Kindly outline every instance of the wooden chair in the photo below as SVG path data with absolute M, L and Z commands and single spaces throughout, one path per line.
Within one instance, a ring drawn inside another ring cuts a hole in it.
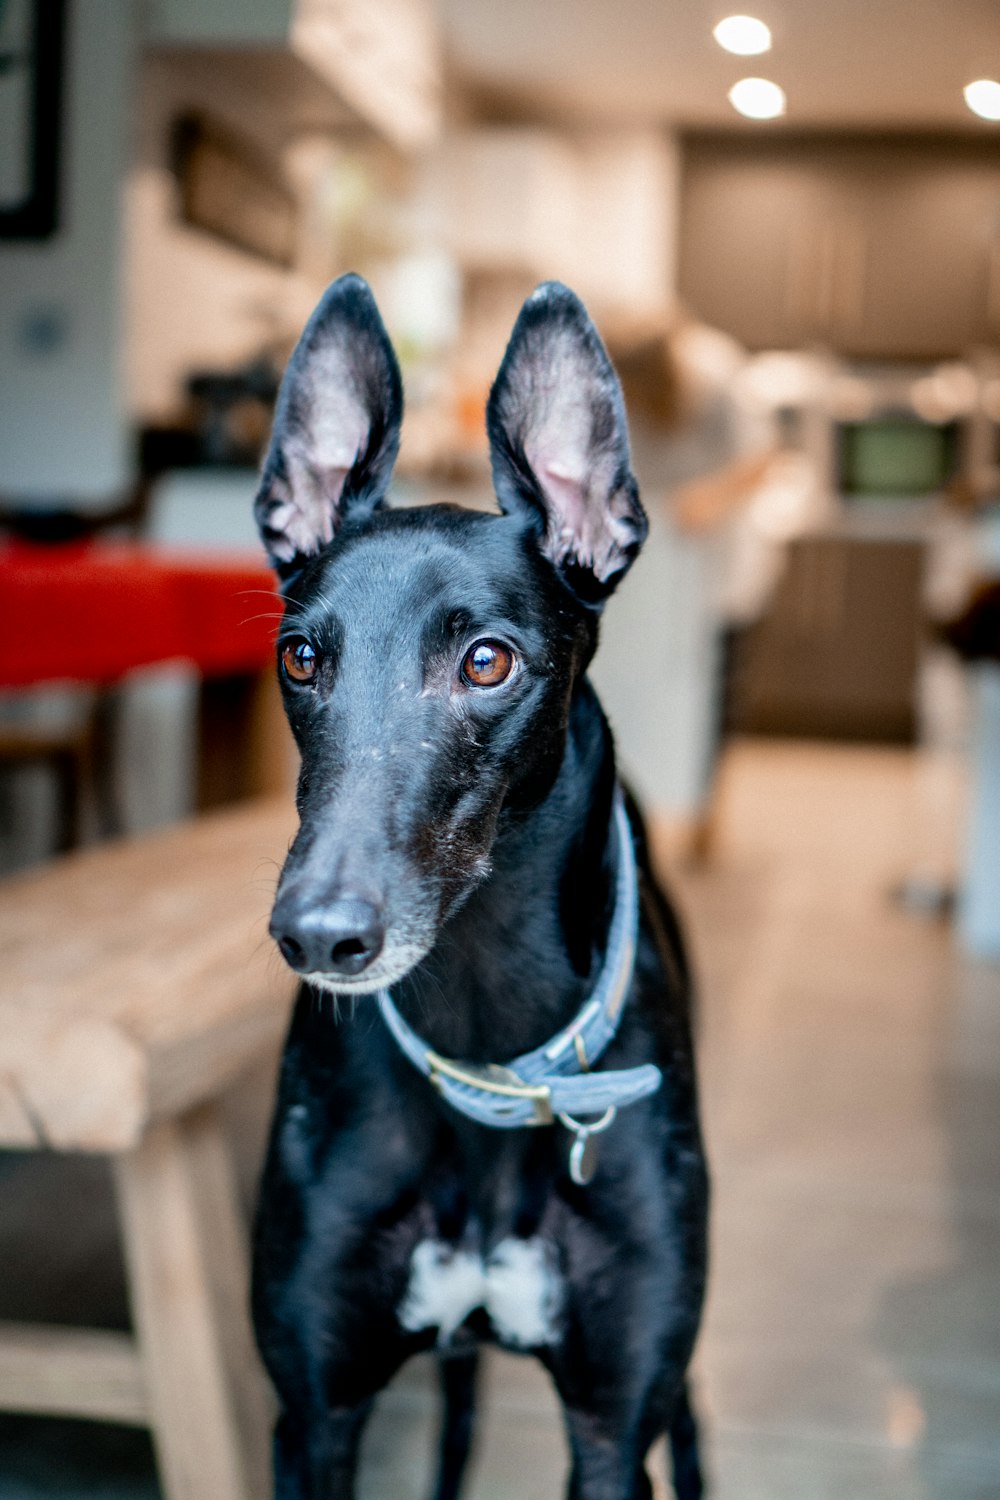
M 270 1399 L 252 1342 L 248 1315 L 246 1242 L 217 1101 L 230 1080 L 276 1045 L 286 1025 L 292 987 L 267 937 L 266 922 L 276 871 L 295 818 L 284 801 L 243 805 L 159 834 L 79 851 L 5 884 L 0 902 L 0 1146 L 105 1153 L 112 1157 L 135 1333 L 0 1324 L 0 1409 L 149 1425 L 152 1430 L 166 1500 L 261 1500 L 268 1494 Z
M 80 844 L 81 792 L 92 766 L 93 716 L 91 712 L 82 724 L 69 730 L 51 731 L 16 725 L 0 725 L 0 772 L 27 766 L 44 766 L 52 775 L 56 791 L 56 802 L 53 841 L 54 852 L 66 852 Z
M 62 730 L 37 730 L 21 725 L 0 723 L 0 773 L 30 765 L 43 766 L 53 777 L 57 796 L 53 852 L 65 852 L 81 843 L 81 806 L 88 783 L 93 782 L 98 828 L 104 838 L 124 831 L 106 747 L 114 735 L 114 722 L 121 709 L 113 689 L 95 690 L 81 723 Z M 0 538 L 5 536 L 46 545 L 92 540 L 107 533 L 138 537 L 147 523 L 152 488 L 148 477 L 142 476 L 123 496 L 115 497 L 100 509 L 84 509 L 62 496 L 47 503 L 0 496 Z

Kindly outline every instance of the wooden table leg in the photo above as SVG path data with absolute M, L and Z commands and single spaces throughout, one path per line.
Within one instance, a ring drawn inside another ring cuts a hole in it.
M 126 689 L 122 683 L 100 685 L 95 691 L 90 717 L 89 729 L 94 799 L 99 834 L 102 839 L 120 838 L 126 831 L 119 781 L 119 763 L 121 758 L 126 696 Z
M 185 1117 L 153 1126 L 137 1149 L 116 1159 L 116 1177 L 134 1319 L 144 1371 L 162 1486 L 167 1500 L 264 1500 L 269 1493 L 269 1441 L 273 1415 L 266 1381 L 253 1345 L 249 1320 L 246 1240 L 226 1145 L 214 1106 L 206 1106 Z
M 270 664 L 264 671 L 204 679 L 199 688 L 198 809 L 203 810 L 240 799 L 292 790 L 295 777 L 295 757 L 274 668 Z

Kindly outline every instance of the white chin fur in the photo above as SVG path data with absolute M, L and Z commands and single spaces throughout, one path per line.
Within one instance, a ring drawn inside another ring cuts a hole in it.
M 346 976 L 334 973 L 312 972 L 301 976 L 303 981 L 313 987 L 334 994 L 351 995 L 370 994 L 389 987 L 405 977 L 430 949 L 421 947 L 400 950 L 380 958 L 370 968 L 355 976 Z

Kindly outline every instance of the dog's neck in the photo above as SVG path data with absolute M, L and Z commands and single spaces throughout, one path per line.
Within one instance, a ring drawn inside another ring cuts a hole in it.
M 445 926 L 433 951 L 393 994 L 400 1011 L 430 1046 L 444 1055 L 472 1062 L 503 1062 L 539 1045 L 569 1021 L 585 1002 L 599 972 L 613 899 L 610 825 L 615 772 L 613 750 L 606 722 L 591 688 L 584 681 L 573 697 L 565 756 L 554 784 L 542 803 L 526 816 L 508 816 L 493 848 L 491 873 Z

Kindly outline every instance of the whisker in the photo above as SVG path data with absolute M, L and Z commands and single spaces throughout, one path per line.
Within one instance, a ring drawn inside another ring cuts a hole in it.
M 240 623 L 243 626 L 262 620 L 271 620 L 279 623 L 285 618 L 283 614 L 271 612 L 262 612 L 262 613 L 244 618 Z

